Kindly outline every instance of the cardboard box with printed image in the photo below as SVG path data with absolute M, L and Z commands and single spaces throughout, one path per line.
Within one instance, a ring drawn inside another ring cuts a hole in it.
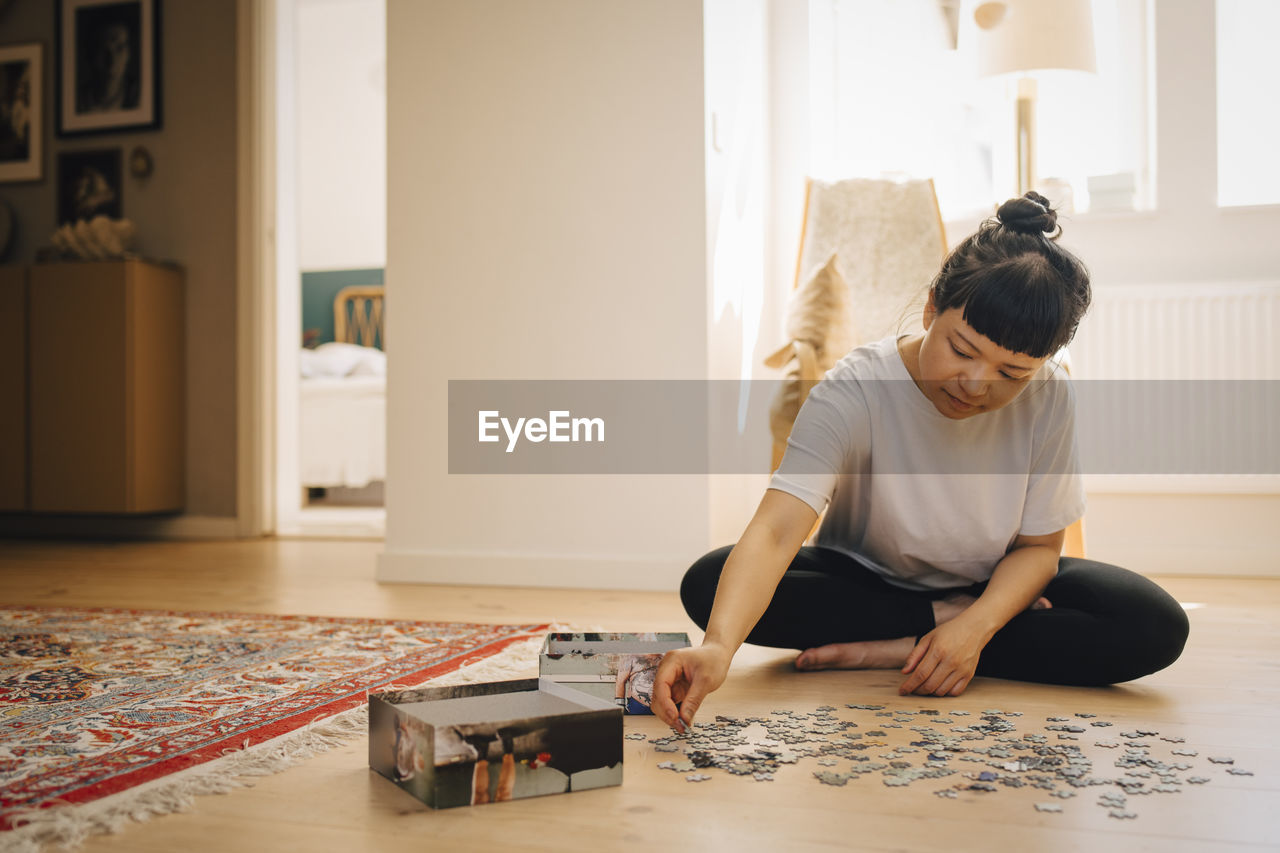
M 619 785 L 623 779 L 622 713 L 612 701 L 600 700 L 543 678 L 384 692 L 369 696 L 369 766 L 432 808 L 472 805 Z
M 547 636 L 540 654 L 540 676 L 618 705 L 628 714 L 651 714 L 652 693 L 657 666 L 665 652 L 691 645 L 686 633 L 616 633 L 554 633 Z

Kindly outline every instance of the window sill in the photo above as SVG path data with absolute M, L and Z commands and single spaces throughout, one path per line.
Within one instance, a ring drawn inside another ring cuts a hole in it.
M 1088 210 L 1059 215 L 1059 222 L 1070 225 L 1072 223 L 1113 222 L 1120 220 L 1127 222 L 1157 219 L 1160 214 L 1160 210 L 1145 209 L 1147 210 Z M 972 234 L 984 220 L 977 215 L 968 215 L 946 220 L 945 225 L 947 234 Z M 996 215 L 993 210 L 991 215 Z
M 1064 225 L 1070 237 L 1071 226 L 1076 225 L 1088 228 L 1098 224 L 1155 222 L 1169 215 L 1169 211 L 1158 208 L 1127 210 L 1086 211 L 1060 215 L 1060 223 Z M 1201 207 L 1201 216 L 1223 216 L 1231 218 L 1255 216 L 1274 217 L 1280 214 L 1280 204 L 1259 204 L 1261 205 L 1215 206 L 1206 210 Z M 979 215 L 972 214 L 945 221 L 944 226 L 950 248 L 977 229 L 984 219 Z
M 1251 205 L 1217 205 L 1216 209 L 1218 213 L 1232 216 L 1261 214 L 1270 215 L 1274 215 L 1280 211 L 1280 204 L 1255 204 Z

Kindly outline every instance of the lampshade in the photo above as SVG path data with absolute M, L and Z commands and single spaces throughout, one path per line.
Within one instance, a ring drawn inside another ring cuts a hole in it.
M 1063 69 L 1096 72 L 1096 57 L 1093 34 L 1091 0 L 977 0 L 966 5 L 971 17 L 964 28 L 973 36 L 972 49 L 976 59 L 977 76 L 981 77 L 1043 69 Z

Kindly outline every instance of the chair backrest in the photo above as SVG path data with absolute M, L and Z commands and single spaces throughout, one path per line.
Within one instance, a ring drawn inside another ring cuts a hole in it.
M 805 209 L 796 273 L 796 286 L 836 252 L 839 272 L 849 285 L 857 345 L 873 342 L 897 331 L 909 307 L 917 301 L 922 307 L 924 295 L 946 254 L 945 234 L 932 179 L 901 181 L 857 178 L 831 182 L 810 179 L 807 183 Z
M 383 318 L 383 305 L 384 287 L 380 285 L 354 285 L 342 288 L 336 295 L 334 303 L 334 338 L 339 342 L 360 344 L 364 346 L 384 348 L 385 342 Z

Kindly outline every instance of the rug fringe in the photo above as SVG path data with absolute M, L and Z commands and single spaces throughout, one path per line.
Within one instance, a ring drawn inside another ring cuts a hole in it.
M 0 835 L 0 849 L 9 853 L 37 853 L 44 845 L 56 844 L 67 850 L 80 845 L 91 835 L 116 833 L 130 822 L 141 822 L 157 816 L 186 811 L 198 796 L 226 793 L 238 788 L 251 787 L 253 778 L 275 774 L 367 733 L 367 705 L 362 705 L 331 717 L 317 720 L 293 732 L 249 748 L 228 751 L 224 757 L 87 804 L 56 806 L 12 814 L 12 818 L 23 825 Z M 439 686 L 537 676 L 537 657 L 543 638 L 539 636 L 511 644 L 499 654 L 415 686 Z M 564 626 L 554 625 L 552 631 L 566 630 Z

